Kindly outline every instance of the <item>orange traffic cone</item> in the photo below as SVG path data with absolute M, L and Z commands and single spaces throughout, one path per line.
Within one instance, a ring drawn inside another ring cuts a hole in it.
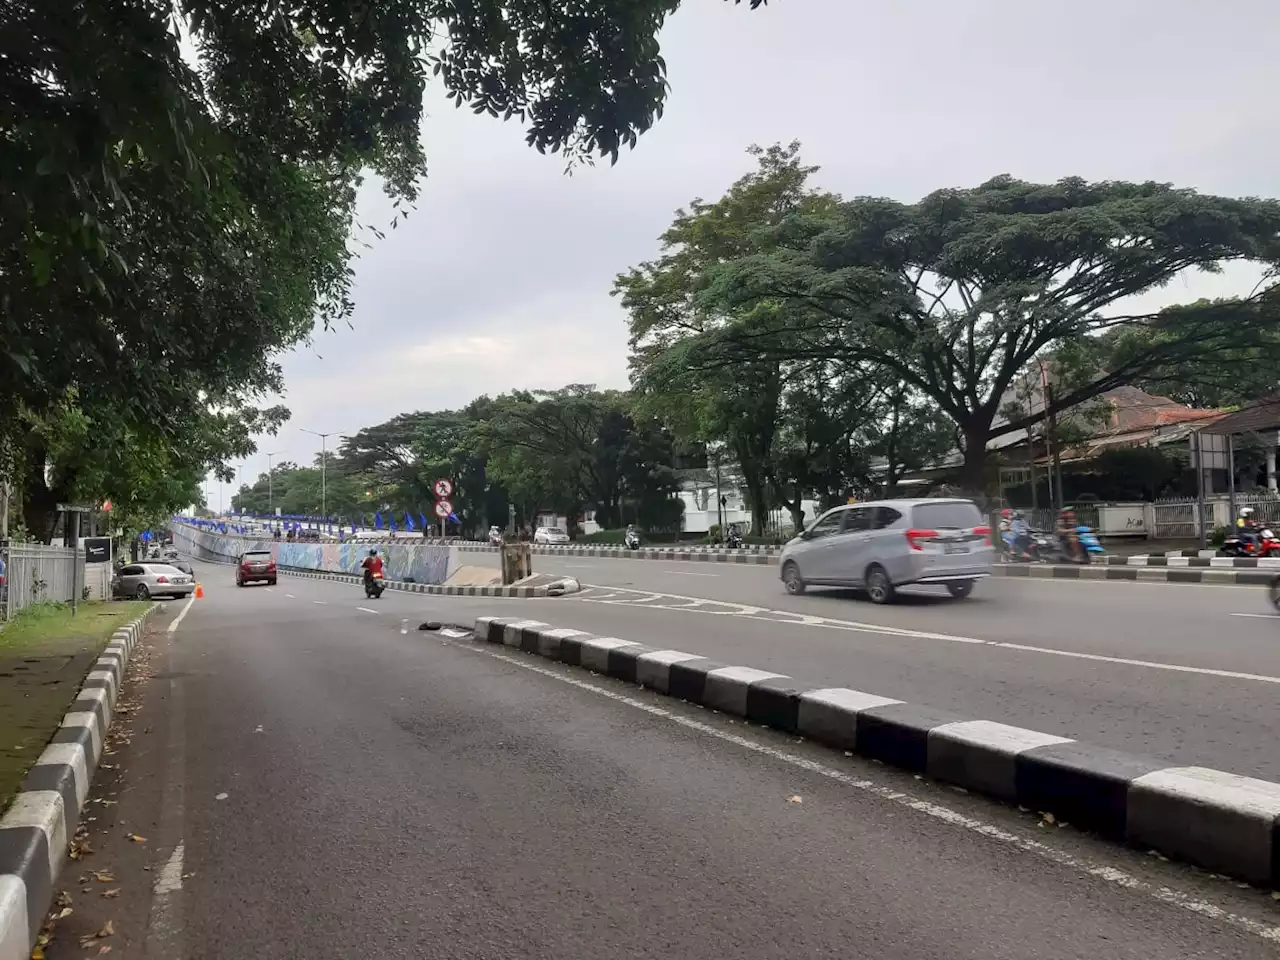
M 195 592 L 194 594 L 195 598 L 200 599 L 204 598 L 204 593 L 202 585 L 197 581 L 195 588 Z

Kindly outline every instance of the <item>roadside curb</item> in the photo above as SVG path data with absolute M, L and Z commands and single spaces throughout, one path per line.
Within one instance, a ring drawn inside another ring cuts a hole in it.
M 159 607 L 153 604 L 140 616 L 116 632 L 83 681 L 82 687 L 54 736 L 30 770 L 10 808 L 0 820 L 0 960 L 27 960 L 52 905 L 57 877 L 62 868 L 103 749 L 130 656 L 142 634 L 143 626 Z
M 620 547 L 598 546 L 570 546 L 538 545 L 528 544 L 534 555 L 588 557 L 620 559 L 723 563 L 731 563 L 755 565 L 777 565 L 780 548 L 762 547 L 757 549 L 725 550 L 706 548 L 681 549 L 650 547 L 642 547 L 638 550 L 629 550 Z M 475 552 L 496 553 L 499 548 L 487 544 L 459 543 L 454 546 L 462 552 Z
M 476 597 L 539 598 L 557 597 L 579 592 L 582 585 L 574 578 L 562 578 L 551 583 L 534 586 L 441 585 L 416 583 L 401 581 L 386 581 L 386 589 L 391 590 L 432 595 Z M 315 579 L 345 582 L 359 585 L 363 583 L 362 578 L 355 575 L 325 572 L 299 571 L 281 568 L 280 574 L 310 579 Z
M 850 689 L 810 686 L 782 674 L 716 662 L 698 655 L 516 618 L 480 617 L 473 628 L 477 638 L 573 666 L 578 666 L 792 735 L 796 735 L 1055 817 L 1106 837 L 1167 854 L 1261 885 L 1280 886 L 1280 784 L 1200 767 L 1171 766 L 1167 762 L 1086 744 L 1072 739 L 984 720 L 971 720 L 927 707 Z
M 1126 581 L 1181 583 L 1204 583 L 1220 585 L 1268 585 L 1280 574 L 1280 568 L 1233 569 L 1222 566 L 1191 567 L 1179 565 L 1168 566 L 1161 564 L 1124 564 L 1056 565 L 997 563 L 991 567 L 991 576 L 1013 578 Z

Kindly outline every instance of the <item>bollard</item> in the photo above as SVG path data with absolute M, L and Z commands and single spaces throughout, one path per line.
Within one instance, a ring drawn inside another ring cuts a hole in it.
M 532 555 L 531 546 L 527 543 L 504 543 L 501 548 L 501 557 L 502 579 L 503 585 L 510 585 L 532 574 Z

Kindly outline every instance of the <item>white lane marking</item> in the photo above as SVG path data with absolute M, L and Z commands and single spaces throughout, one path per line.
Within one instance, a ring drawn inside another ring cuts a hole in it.
M 884 785 L 857 777 L 801 756 L 730 733 L 650 703 L 646 703 L 524 660 L 511 657 L 500 651 L 465 643 L 449 643 L 457 648 L 489 656 L 620 703 L 847 786 L 1041 858 L 1069 870 L 1085 873 L 1093 877 L 1198 915 L 1228 924 L 1269 942 L 1280 943 L 1280 928 L 1232 913 L 1208 901 L 1179 890 L 1142 880 L 1122 870 L 1075 855 L 932 802 L 916 798 Z
M 184 859 L 184 844 L 179 842 L 157 878 L 154 887 L 154 892 L 157 896 L 161 896 L 177 892 L 182 889 L 182 879 Z
M 714 578 L 719 576 L 719 574 L 687 571 L 667 570 L 659 571 L 668 575 L 675 575 L 701 577 L 710 577 Z
M 1268 614 L 1254 613 L 1231 613 L 1229 616 L 1247 618 L 1272 619 L 1276 619 L 1280 618 L 1280 614 L 1276 614 L 1272 613 Z
M 173 634 L 192 607 L 196 598 L 193 594 L 179 613 L 170 623 L 167 628 L 167 633 Z
M 1280 684 L 1280 677 L 1181 665 L 1124 658 L 1114 657 L 1004 642 L 989 641 L 987 645 L 1008 649 L 1111 663 L 1184 673 L 1192 673 L 1232 679 L 1240 679 L 1275 684 Z
M 273 593 L 274 592 L 274 588 L 270 587 L 265 587 L 265 592 Z
M 313 603 L 319 605 L 324 605 L 326 601 L 316 600 L 312 600 Z
M 565 598 L 579 602 L 591 602 L 743 618 L 781 626 L 796 625 L 863 633 L 879 634 L 984 646 L 1039 654 L 1153 669 L 1275 684 L 1280 684 L 1280 677 L 1202 667 L 1118 657 L 1030 645 L 910 630 L 877 624 L 842 620 L 758 607 L 740 603 L 634 591 L 634 599 L 616 599 L 617 593 L 601 596 L 584 597 L 580 595 Z M 1274 617 L 1269 614 L 1231 614 L 1235 616 Z M 682 601 L 677 604 L 655 602 L 663 598 Z M 703 608 L 708 604 L 730 609 L 711 610 Z
M 295 595 L 289 594 L 284 595 L 288 598 L 292 599 L 296 599 Z
M 400 631 L 401 635 L 406 635 L 408 632 L 408 626 L 407 628 L 408 620 L 402 618 L 401 623 Z
M 358 606 L 356 609 L 363 612 L 376 615 L 379 611 L 372 609 Z

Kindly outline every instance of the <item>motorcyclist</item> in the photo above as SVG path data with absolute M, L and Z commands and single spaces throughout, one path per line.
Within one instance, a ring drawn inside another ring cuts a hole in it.
M 639 533 L 634 523 L 629 523 L 626 529 L 624 537 L 624 542 L 627 546 L 632 547 L 639 544 Z
M 741 531 L 737 523 L 731 523 L 728 528 L 726 539 L 729 547 L 735 548 L 743 546 L 743 540 Z
M 1252 548 L 1259 543 L 1259 529 L 1254 517 L 1254 509 L 1248 506 L 1240 507 L 1235 523 L 1237 535 L 1242 544 Z
M 1029 524 L 1020 512 L 1014 512 L 1009 521 L 1009 529 L 1013 548 L 1016 554 L 1030 556 L 1031 533 Z
M 1078 561 L 1082 558 L 1083 549 L 1079 541 L 1078 530 L 1078 524 L 1074 511 L 1069 508 L 1063 508 L 1058 515 L 1056 533 L 1064 556 L 1073 561 Z
M 376 548 L 370 550 L 369 555 L 362 560 L 361 565 L 363 572 L 363 577 L 366 582 L 370 580 L 376 575 L 381 575 L 383 571 L 383 562 Z

